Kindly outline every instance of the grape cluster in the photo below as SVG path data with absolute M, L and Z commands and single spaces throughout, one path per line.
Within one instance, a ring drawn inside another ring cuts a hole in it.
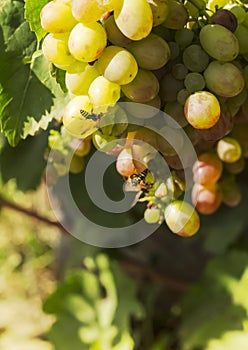
M 248 40 L 248 9 L 242 2 L 229 4 L 228 0 L 186 0 L 182 2 L 170 0 L 54 0 L 47 3 L 41 11 L 41 24 L 47 33 L 42 43 L 43 55 L 58 69 L 65 70 L 65 81 L 70 99 L 63 112 L 61 131 L 52 132 L 49 139 L 50 148 L 58 144 L 58 156 L 63 158 L 65 165 L 68 146 L 77 149 L 70 165 L 70 172 L 80 172 L 83 168 L 83 156 L 87 154 L 92 143 L 97 150 L 116 156 L 116 170 L 126 179 L 126 191 L 137 191 L 137 201 L 148 201 L 144 216 L 147 223 L 159 223 L 164 220 L 173 233 L 183 236 L 193 236 L 199 229 L 200 223 L 199 214 L 212 214 L 224 203 L 229 206 L 236 206 L 242 198 L 236 178 L 238 174 L 243 171 L 248 153 Z M 160 114 L 160 110 L 171 116 L 188 136 L 198 156 L 195 162 L 189 154 L 187 164 L 182 164 L 178 151 L 185 152 L 185 141 L 179 129 L 169 123 L 165 116 Z M 160 169 L 155 173 L 149 170 L 152 163 L 156 162 L 156 155 L 158 151 L 170 168 L 170 174 L 164 174 Z M 185 191 L 185 173 L 192 173 L 191 204 L 181 199 Z M 177 150 L 154 129 L 147 127 L 151 120 L 153 125 L 159 124 L 159 131 L 171 136 L 176 142 Z M 66 170 L 54 160 L 53 170 L 63 176 Z M 117 102 L 123 102 L 127 106 L 122 108 Z

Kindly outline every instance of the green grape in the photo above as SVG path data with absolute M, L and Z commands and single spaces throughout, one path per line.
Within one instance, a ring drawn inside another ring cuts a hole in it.
M 151 72 L 147 70 L 139 69 L 137 74 L 134 80 L 130 83 L 122 86 L 122 91 L 126 97 L 133 101 L 144 103 L 142 102 L 147 102 L 155 98 L 155 97 L 158 93 L 159 89 L 159 83 L 155 75 Z
M 223 162 L 232 163 L 236 162 L 241 158 L 242 154 L 242 149 L 238 141 L 230 137 L 225 137 L 217 142 L 217 153 L 219 157 Z
M 101 130 L 99 130 L 95 132 L 92 137 L 92 141 L 96 149 L 103 152 L 108 152 L 115 148 L 117 144 L 116 141 L 117 140 L 116 137 L 109 135 L 103 134 Z
M 90 135 L 98 129 L 97 122 L 86 118 L 81 114 L 80 110 L 87 111 L 85 112 L 91 113 L 93 106 L 88 96 L 75 96 L 66 106 L 63 115 L 63 123 L 67 131 L 75 137 L 79 139 L 84 139 Z
M 194 36 L 194 32 L 191 30 L 187 28 L 183 28 L 178 30 L 175 32 L 175 40 L 178 45 L 182 48 L 184 48 L 190 45 L 192 41 Z
M 177 94 L 177 101 L 180 105 L 184 106 L 187 99 L 190 95 L 190 92 L 189 91 L 185 89 L 181 89 Z
M 200 45 L 194 44 L 192 44 L 185 49 L 183 53 L 183 62 L 186 67 L 191 71 L 196 72 L 201 72 L 205 70 L 208 65 L 209 61 L 209 57 L 206 52 L 202 49 Z
M 96 0 L 73 0 L 72 3 L 72 13 L 75 18 L 78 22 L 87 23 L 98 21 L 106 10 L 103 8 L 99 7 L 98 1 Z
M 239 52 L 239 44 L 238 40 L 234 34 L 229 30 L 223 26 L 218 24 L 206 24 L 201 30 L 199 36 L 200 42 L 204 50 L 212 57 L 217 60 L 221 61 L 225 61 L 225 62 L 234 60 L 238 56 Z
M 90 99 L 93 105 L 96 107 L 104 106 L 113 105 L 119 100 L 120 96 L 120 92 L 121 90 L 119 85 L 108 80 L 102 76 L 100 76 L 95 79 L 94 79 L 89 88 L 88 93 Z
M 161 24 L 167 28 L 172 29 L 179 29 L 183 28 L 186 24 L 189 18 L 187 10 L 183 4 L 178 1 L 174 0 L 169 0 L 169 12 L 166 20 Z
M 210 128 L 215 125 L 218 121 L 220 117 L 220 105 L 218 99 L 214 95 L 209 92 L 205 91 L 200 91 L 190 95 L 186 101 L 184 108 L 185 117 L 192 126 L 197 129 L 206 129 Z
M 76 24 L 77 22 L 73 16 L 72 13 L 71 3 L 67 1 L 63 0 L 58 0 L 54 1 L 50 1 L 45 5 L 43 7 L 41 11 L 40 18 L 42 28 L 47 32 L 58 33 L 62 33 L 70 31 Z
M 107 37 L 106 32 L 102 25 L 98 22 L 94 22 L 88 24 L 78 23 L 72 30 L 70 34 L 68 43 L 69 49 L 71 53 L 77 60 L 85 62 L 90 62 L 94 61 L 99 57 L 106 46 L 107 42 Z
M 75 59 L 74 59 L 73 63 L 65 65 L 66 64 L 53 64 L 58 68 L 64 70 L 69 73 L 78 73 L 82 72 L 85 68 L 87 64 L 87 63 L 79 61 Z
M 216 94 L 222 96 L 226 97 L 230 97 L 238 95 L 243 89 L 245 84 L 243 76 L 239 69 L 234 65 L 230 62 L 224 63 L 216 61 L 212 61 L 204 72 L 204 77 L 206 82 L 206 86 L 212 91 Z
M 248 132 L 248 124 L 246 123 L 244 124 L 236 124 L 231 132 L 230 136 L 238 141 L 242 148 L 243 154 L 243 155 L 246 159 L 248 156 L 248 136 L 247 138 Z
M 114 14 L 114 18 L 117 25 L 120 30 L 124 35 L 130 39 L 135 40 L 140 40 L 146 37 L 151 32 L 153 23 L 153 18 L 152 11 L 149 4 L 146 0 L 135 0 L 137 1 L 129 0 L 122 0 L 119 5 L 115 9 Z
M 93 80 L 99 76 L 99 73 L 95 66 L 96 65 L 90 65 L 86 63 L 84 63 L 85 65 L 81 72 L 77 73 L 70 73 L 66 72 L 65 79 L 66 86 L 70 93 L 74 94 L 75 95 L 87 95 L 89 87 Z
M 70 173 L 77 174 L 82 172 L 84 168 L 84 160 L 83 158 L 78 156 L 74 154 L 71 160 L 69 169 Z
M 188 70 L 186 66 L 185 65 L 181 63 L 178 63 L 174 65 L 173 66 L 171 71 L 174 78 L 178 80 L 184 80 L 187 74 L 188 74 Z
M 174 60 L 176 58 L 180 55 L 180 49 L 178 44 L 172 41 L 171 41 L 167 43 L 169 44 L 168 45 L 170 49 L 170 60 Z
M 242 173 L 245 168 L 245 161 L 244 157 L 241 157 L 238 161 L 231 163 L 225 163 L 225 169 L 231 174 L 237 175 L 238 174 Z
M 245 8 L 239 5 L 234 5 L 236 6 L 231 6 L 229 10 L 230 10 L 230 12 L 234 14 L 237 19 L 238 23 L 239 24 L 240 24 L 244 21 L 246 13 Z
M 239 186 L 235 180 L 235 177 L 231 176 L 226 176 L 220 183 L 220 185 L 223 196 L 222 200 L 226 205 L 230 207 L 234 207 L 238 205 L 240 203 L 241 199 L 241 191 Z
M 204 89 L 205 85 L 205 80 L 203 76 L 199 73 L 195 72 L 192 72 L 187 74 L 184 80 L 184 84 L 186 88 L 190 93 L 199 91 Z
M 217 211 L 220 206 L 222 202 L 222 192 L 220 186 L 216 183 L 211 186 L 205 186 L 201 184 L 200 184 L 195 183 L 192 189 L 192 202 L 193 204 L 196 208 L 199 213 L 206 215 L 212 214 Z
M 130 102 L 126 104 L 125 105 L 125 110 L 130 114 L 135 117 L 139 119 L 149 119 L 153 117 L 159 112 L 161 105 L 161 100 L 160 98 L 157 94 L 153 99 L 147 102 L 139 103 L 133 101 L 127 98 L 124 99 L 125 102 Z M 148 106 L 149 107 L 148 108 L 144 107 L 144 105 Z M 150 109 L 149 106 L 151 107 Z
M 231 31 L 231 32 L 235 32 L 236 29 L 238 24 L 236 16 L 230 11 L 222 8 L 218 10 L 212 15 L 210 20 L 212 24 L 219 24 L 225 27 Z
M 156 27 L 153 27 L 152 32 L 157 35 L 164 39 L 167 42 L 172 41 L 170 42 L 174 42 L 174 31 L 163 26 L 164 25 L 160 25 Z
M 235 32 L 234 33 L 238 40 L 239 46 L 239 52 L 241 55 L 244 54 L 248 53 L 248 45 L 247 41 L 248 31 L 248 27 L 245 26 L 241 24 L 239 24 Z
M 150 5 L 152 11 L 153 17 L 153 27 L 155 27 L 159 25 L 165 21 L 168 16 L 169 12 L 169 0 L 148 0 L 148 2 Z
M 157 145 L 159 152 L 160 152 L 165 156 L 172 156 L 176 155 L 181 149 L 183 152 L 184 140 L 184 136 L 181 130 L 182 129 L 178 129 L 172 128 L 168 126 L 165 126 L 160 129 L 160 133 L 164 136 L 163 137 L 161 136 L 157 137 Z M 173 137 L 173 141 L 177 146 L 177 151 L 175 150 L 168 140 L 171 140 Z
M 175 101 L 177 97 L 177 93 L 183 88 L 184 88 L 184 85 L 182 80 L 178 80 L 173 77 L 172 73 L 168 73 L 161 79 L 160 84 L 160 89 L 159 93 L 160 93 L 161 100 L 166 102 Z
M 44 56 L 51 62 L 55 64 L 68 65 L 72 64 L 75 62 L 75 58 L 70 54 L 68 47 L 68 40 L 69 34 L 67 33 L 57 34 L 49 33 L 44 39 L 43 43 L 42 44 L 42 51 Z
M 155 70 L 160 68 L 164 66 L 168 61 L 170 57 L 170 49 L 166 41 L 162 39 L 162 38 L 155 34 L 151 33 L 145 38 L 141 40 L 136 42 L 132 42 L 132 43 L 126 46 L 126 47 L 134 56 L 140 68 L 151 70 Z
M 215 153 L 209 152 L 205 152 L 200 155 L 197 160 L 194 164 L 192 169 L 194 177 L 194 182 L 201 184 L 205 186 L 210 186 L 216 183 L 220 178 L 222 174 L 223 166 L 221 161 Z
M 108 46 L 103 52 L 99 59 L 98 58 L 97 67 L 100 73 L 107 79 L 112 82 L 120 85 L 124 85 L 130 83 L 134 79 L 137 74 L 138 70 L 138 66 L 136 61 L 134 57 L 130 52 L 123 48 L 118 46 Z
M 154 224 L 159 222 L 160 218 L 160 210 L 157 208 L 151 207 L 153 208 L 147 208 L 144 213 L 144 217 L 145 221 L 149 224 Z
M 166 102 L 164 109 L 164 112 L 168 114 L 171 117 L 182 127 L 186 126 L 188 123 L 185 117 L 184 113 L 184 109 L 182 105 L 178 102 L 176 101 L 172 101 L 170 102 Z
M 164 213 L 165 221 L 168 226 L 172 232 L 181 236 L 191 236 L 197 233 L 200 227 L 200 221 L 199 216 L 195 209 L 192 206 L 192 205 L 184 201 L 176 200 L 169 204 L 166 208 Z
M 83 157 L 89 154 L 91 147 L 91 142 L 89 139 L 81 140 L 74 138 L 72 142 L 70 142 L 70 147 L 74 150 L 74 154 L 80 157 Z
M 131 39 L 127 38 L 120 30 L 117 26 L 113 15 L 110 15 L 104 22 L 104 26 L 107 33 L 108 40 L 114 45 L 120 46 L 123 47 L 130 43 L 131 41 Z

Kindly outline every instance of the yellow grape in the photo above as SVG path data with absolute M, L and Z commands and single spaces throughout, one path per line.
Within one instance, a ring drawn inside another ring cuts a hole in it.
M 85 119 L 79 111 L 82 110 L 91 113 L 93 106 L 88 96 L 75 96 L 66 106 L 63 115 L 63 123 L 67 131 L 75 137 L 80 139 L 84 139 L 90 135 L 97 130 L 97 122 L 90 119 Z
M 77 73 L 70 73 L 66 72 L 65 78 L 66 86 L 70 93 L 74 94 L 75 95 L 87 95 L 89 87 L 93 80 L 99 76 L 99 73 L 95 66 L 96 65 L 90 65 L 86 63 L 84 68 L 81 72 Z
M 107 42 L 107 37 L 106 32 L 102 25 L 97 22 L 86 24 L 78 23 L 72 30 L 70 34 L 68 43 L 69 49 L 71 53 L 77 60 L 85 62 L 90 62 L 94 61 L 99 57 L 106 46 Z
M 100 7 L 97 0 L 73 0 L 72 3 L 72 13 L 76 20 L 83 23 L 89 23 L 98 21 L 106 10 L 104 8 Z
M 225 137 L 218 141 L 217 146 L 217 153 L 220 159 L 224 162 L 230 163 L 234 163 L 238 161 L 241 158 L 242 154 L 242 149 L 238 141 L 233 138 L 229 137 Z
M 193 94 L 188 97 L 185 103 L 184 110 L 185 116 L 188 121 L 194 128 L 199 129 L 207 129 L 211 127 L 216 124 L 220 117 L 220 105 L 218 100 L 212 93 L 205 91 L 200 91 Z
M 168 16 L 169 12 L 169 0 L 148 0 L 148 2 L 150 5 L 152 11 L 153 17 L 153 27 L 157 26 L 164 22 Z
M 41 25 L 44 30 L 48 32 L 57 33 L 62 33 L 70 31 L 77 23 L 76 19 L 73 17 L 72 12 L 71 3 L 67 1 L 61 0 L 55 0 L 49 2 L 42 8 L 40 16 L 41 21 Z
M 109 46 L 104 50 L 97 63 L 97 67 L 100 73 L 108 80 L 117 84 L 122 85 L 130 83 L 135 77 L 138 71 L 138 66 L 136 61 L 134 57 L 130 52 L 123 48 L 118 46 Z
M 51 62 L 55 64 L 62 65 L 69 65 L 75 63 L 75 58 L 71 55 L 69 50 L 68 47 L 68 40 L 69 34 L 67 33 L 63 33 L 57 34 L 49 33 L 45 38 L 42 44 L 42 51 L 44 56 Z
M 84 160 L 83 158 L 78 156 L 74 154 L 71 160 L 69 169 L 70 173 L 76 174 L 81 173 L 84 168 Z
M 118 84 L 111 82 L 102 76 L 99 76 L 92 82 L 90 86 L 88 91 L 89 97 L 93 105 L 96 107 L 104 106 L 113 105 L 119 100 L 120 96 L 120 87 Z
M 169 12 L 166 20 L 161 24 L 167 28 L 172 29 L 180 29 L 184 27 L 188 20 L 189 15 L 188 14 L 187 10 L 183 3 L 180 2 L 175 0 L 170 0 L 169 3 Z
M 130 43 L 131 41 L 131 39 L 127 38 L 120 30 L 116 24 L 113 14 L 104 21 L 104 26 L 106 30 L 108 38 L 109 41 L 114 45 L 120 46 L 123 47 Z
M 153 24 L 153 17 L 151 8 L 146 0 L 124 0 L 120 2 L 120 6 L 115 9 L 114 13 L 114 17 L 117 25 L 120 30 L 124 35 L 130 39 L 135 40 L 140 40 L 144 38 L 151 32 Z

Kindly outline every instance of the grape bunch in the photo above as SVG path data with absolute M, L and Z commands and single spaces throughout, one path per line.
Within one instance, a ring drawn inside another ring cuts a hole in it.
M 248 153 L 248 40 L 248 7 L 240 1 L 236 3 L 225 0 L 183 0 L 54 0 L 47 3 L 41 11 L 41 26 L 47 33 L 42 42 L 42 54 L 56 69 L 65 71 L 65 82 L 70 100 L 61 116 L 61 129 L 50 131 L 49 148 L 55 148 L 52 171 L 60 177 L 67 172 L 68 149 L 76 149 L 68 170 L 75 173 L 83 171 L 83 157 L 89 153 L 91 147 L 116 157 L 116 170 L 125 180 L 125 190 L 137 192 L 136 201 L 148 202 L 143 218 L 150 224 L 166 222 L 171 231 L 181 236 L 191 236 L 198 232 L 200 225 L 200 214 L 207 215 L 214 213 L 222 203 L 231 207 L 240 204 L 241 194 L 236 176 L 244 170 Z M 185 185 L 186 173 L 193 177 L 190 186 L 191 200 L 187 202 L 182 198 L 188 189 Z M 185 146 L 185 133 L 199 158 L 195 159 Z M 158 155 L 163 158 L 171 171 L 165 172 L 157 165 Z M 182 162 L 180 154 L 184 154 L 186 161 Z M 171 123 L 168 116 L 172 117 L 176 124 Z M 169 140 L 174 140 L 175 148 Z

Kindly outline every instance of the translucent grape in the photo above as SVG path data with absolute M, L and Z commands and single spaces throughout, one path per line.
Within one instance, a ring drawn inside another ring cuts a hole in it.
M 87 95 L 89 87 L 92 82 L 95 78 L 99 76 L 99 73 L 95 66 L 96 65 L 90 65 L 86 63 L 84 68 L 81 72 L 77 73 L 70 73 L 66 72 L 65 79 L 66 86 L 69 91 L 70 92 L 75 95 Z
M 106 10 L 103 8 L 99 7 L 98 2 L 97 0 L 73 0 L 72 3 L 72 13 L 75 18 L 78 22 L 87 23 L 98 21 L 103 14 Z
M 51 62 L 55 64 L 68 65 L 75 63 L 75 58 L 71 55 L 69 50 L 68 47 L 68 40 L 69 34 L 67 33 L 57 34 L 49 33 L 45 38 L 42 44 L 42 51 L 44 56 Z
M 191 71 L 196 72 L 201 72 L 205 70 L 208 65 L 209 61 L 209 57 L 206 52 L 202 49 L 200 45 L 194 44 L 192 44 L 185 49 L 183 53 L 183 62 L 186 67 Z
M 159 222 L 160 218 L 160 210 L 157 208 L 147 208 L 144 213 L 144 217 L 145 221 L 149 224 L 154 224 Z
M 123 47 L 130 43 L 131 41 L 131 39 L 127 38 L 120 30 L 116 24 L 115 20 L 113 15 L 111 16 L 109 16 L 104 22 L 104 26 L 107 33 L 108 40 L 114 45 L 120 46 Z
M 155 70 L 160 68 L 164 66 L 168 61 L 170 57 L 170 49 L 166 41 L 162 39 L 162 38 L 155 34 L 152 33 L 146 37 L 146 38 L 136 42 L 134 42 L 126 46 L 126 47 L 134 56 L 139 66 L 144 69 L 151 70 Z
M 237 161 L 241 158 L 242 154 L 242 149 L 238 141 L 230 137 L 225 137 L 217 142 L 217 153 L 219 157 L 223 162 L 232 163 L 236 162 Z
M 80 61 L 86 62 L 90 62 L 94 61 L 99 57 L 106 46 L 107 42 L 107 37 L 106 32 L 102 25 L 97 22 L 86 24 L 78 23 L 72 30 L 70 34 L 68 43 L 69 49 L 71 53 L 74 57 Z
M 88 94 L 93 105 L 98 107 L 103 106 L 113 105 L 119 100 L 120 96 L 120 87 L 118 84 L 111 82 L 102 76 L 100 76 L 95 79 L 94 79 L 89 88 L 88 93 Z
M 220 105 L 217 98 L 209 92 L 205 91 L 199 91 L 189 96 L 185 103 L 184 110 L 185 116 L 188 121 L 194 128 L 201 129 L 207 129 L 211 127 L 216 124 L 220 117 Z
M 131 148 L 124 148 L 119 154 L 116 163 L 116 168 L 118 173 L 123 176 L 128 177 L 132 175 L 133 174 L 137 174 L 137 171 L 134 164 L 133 159 L 132 152 Z
M 71 3 L 67 1 L 61 0 L 57 0 L 55 1 L 50 1 L 42 8 L 40 16 L 41 24 L 42 28 L 47 32 L 58 33 L 62 33 L 70 31 L 76 24 L 77 22 L 73 16 L 72 13 Z
M 129 0 L 124 0 L 120 2 L 120 6 L 115 9 L 114 14 L 114 18 L 117 25 L 120 30 L 124 35 L 130 39 L 135 40 L 140 40 L 146 37 L 151 32 L 153 23 L 153 18 L 152 11 L 149 4 L 146 0 L 135 0 L 137 1 Z
M 203 90 L 205 86 L 205 81 L 203 76 L 199 73 L 195 72 L 190 72 L 192 73 L 187 74 L 184 81 L 184 84 L 187 90 L 192 93 L 193 92 L 195 92 Z
M 92 141 L 96 149 L 101 151 L 104 152 L 108 152 L 112 150 L 117 145 L 116 141 L 116 137 L 102 133 L 103 132 L 99 130 L 95 132 L 92 137 Z
M 149 3 L 152 11 L 153 17 L 153 27 L 157 26 L 164 22 L 168 16 L 169 12 L 169 0 L 148 0 Z
M 217 211 L 220 206 L 222 202 L 222 194 L 220 186 L 217 184 L 215 184 L 211 186 L 205 186 L 196 183 L 193 187 L 192 190 L 192 202 L 195 206 L 198 212 L 202 214 L 207 215 L 212 214 Z
M 199 216 L 194 208 L 189 203 L 177 200 L 169 204 L 166 208 L 164 214 L 165 219 L 166 223 L 172 232 L 176 233 L 180 236 L 191 236 L 197 233 L 200 227 L 200 221 Z
M 194 182 L 207 186 L 213 185 L 215 183 L 220 179 L 222 173 L 223 167 L 223 166 L 221 161 L 215 153 L 206 152 L 206 153 L 201 154 L 198 158 L 198 160 L 194 163 L 192 171 L 193 171 L 194 177 Z
M 183 28 L 178 30 L 175 32 L 175 40 L 178 45 L 182 48 L 184 48 L 190 45 L 192 41 L 194 36 L 194 32 L 187 28 Z
M 77 174 L 82 172 L 84 168 L 84 160 L 83 158 L 78 156 L 74 154 L 71 160 L 70 164 L 69 171 L 74 174 Z
M 166 20 L 161 24 L 167 28 L 172 29 L 180 29 L 184 27 L 188 20 L 188 14 L 187 10 L 183 4 L 175 0 L 170 0 L 169 3 L 169 13 L 166 19 Z
M 239 24 L 240 24 L 244 21 L 246 13 L 245 9 L 244 8 L 244 7 L 237 5 L 233 6 L 231 6 L 229 10 L 234 14 L 237 19 L 238 23 Z
M 121 85 L 127 84 L 131 82 L 135 77 L 138 71 L 138 66 L 136 61 L 134 57 L 130 52 L 125 49 L 121 47 L 115 46 L 108 46 L 104 51 L 100 58 L 99 58 L 97 63 L 97 67 L 100 73 L 108 80 Z
M 122 91 L 125 95 L 127 97 L 131 100 L 137 102 L 146 102 L 151 100 L 158 94 L 159 88 L 159 83 L 157 79 L 153 73 L 147 70 L 139 69 L 137 74 L 134 80 L 130 83 L 122 86 Z
M 222 61 L 232 61 L 238 56 L 239 52 L 239 45 L 238 40 L 234 34 L 229 30 L 223 26 L 218 24 L 206 24 L 201 30 L 199 36 L 200 42 L 204 50 L 212 57 L 217 60 Z

